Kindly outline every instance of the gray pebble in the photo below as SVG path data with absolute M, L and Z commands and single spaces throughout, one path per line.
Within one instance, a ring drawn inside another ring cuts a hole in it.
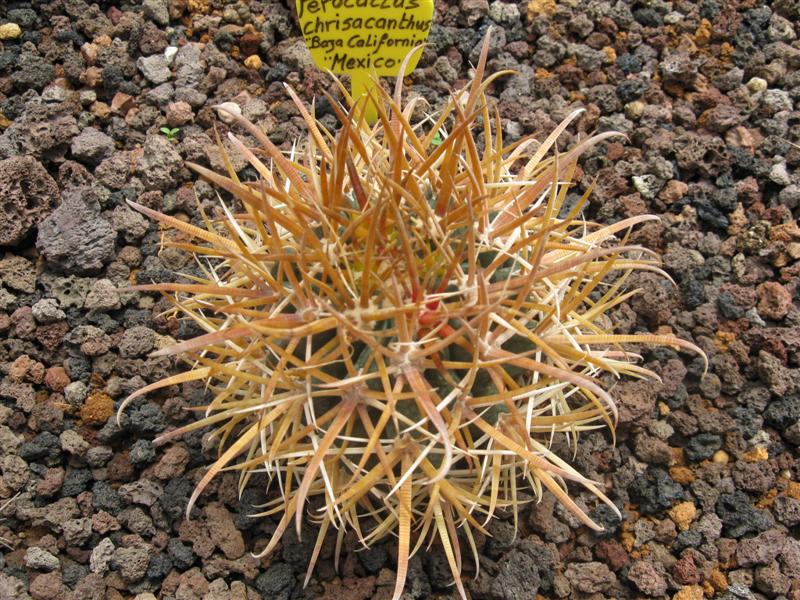
M 85 189 L 74 188 L 63 192 L 61 205 L 40 225 L 36 245 L 51 265 L 59 269 L 72 273 L 86 274 L 98 272 L 103 265 L 110 261 L 114 253 L 116 233 L 108 222 L 99 216 L 99 207 L 90 200 L 88 202 L 84 199 L 93 195 Z
M 91 554 L 89 563 L 90 569 L 93 573 L 104 574 L 108 569 L 110 563 L 115 551 L 115 546 L 110 538 L 103 538 L 95 547 Z
M 162 84 L 170 80 L 172 75 L 167 58 L 162 55 L 158 54 L 146 57 L 140 57 L 137 61 L 137 67 L 145 78 L 155 84 Z
M 83 456 L 90 447 L 89 443 L 78 433 L 74 429 L 69 429 L 62 432 L 59 437 L 62 449 L 71 454 L 79 456 Z
M 163 26 L 167 26 L 169 23 L 169 12 L 167 0 L 144 0 L 142 4 L 145 17 L 150 19 L 158 25 Z
M 59 308 L 59 302 L 54 298 L 45 298 L 32 305 L 32 313 L 37 322 L 41 324 L 47 324 L 60 321 L 66 318 L 65 312 Z
M 115 147 L 113 139 L 101 131 L 93 127 L 87 127 L 82 130 L 80 134 L 73 139 L 71 145 L 71 151 L 74 158 L 79 161 L 91 165 L 96 166 L 105 158 L 115 151 Z
M 120 308 L 120 300 L 117 288 L 109 279 L 98 279 L 94 284 L 85 301 L 84 307 L 92 310 L 105 311 L 114 310 Z
M 34 546 L 28 548 L 25 554 L 25 565 L 29 568 L 41 571 L 50 572 L 60 569 L 60 563 L 57 557 L 45 550 L 39 547 Z

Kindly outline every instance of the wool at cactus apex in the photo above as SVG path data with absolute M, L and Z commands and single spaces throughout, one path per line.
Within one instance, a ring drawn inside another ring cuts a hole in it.
M 419 7 L 419 0 L 301 0 L 297 3 L 298 9 L 298 17 L 302 18 L 306 13 L 313 14 L 320 12 L 324 12 L 330 9 L 376 9 L 380 10 L 393 9 L 401 9 L 412 10 Z

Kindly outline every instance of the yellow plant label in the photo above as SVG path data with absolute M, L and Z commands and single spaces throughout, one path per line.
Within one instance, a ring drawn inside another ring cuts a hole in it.
M 350 74 L 353 98 L 358 99 L 370 86 L 370 76 L 398 76 L 403 62 L 408 54 L 427 39 L 433 17 L 433 0 L 296 0 L 297 11 L 304 38 L 314 61 L 320 69 L 338 74 Z M 403 76 L 408 75 L 416 66 L 421 54 L 421 49 L 416 51 L 409 61 Z

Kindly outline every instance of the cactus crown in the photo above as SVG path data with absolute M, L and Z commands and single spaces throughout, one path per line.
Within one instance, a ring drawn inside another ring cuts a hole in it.
M 351 103 L 349 112 L 330 99 L 342 125 L 337 133 L 327 131 L 288 89 L 310 131 L 306 143 L 284 155 L 258 128 L 238 115 L 230 116 L 261 145 L 254 150 L 229 133 L 231 143 L 259 173 L 258 181 L 241 181 L 227 159 L 227 177 L 193 164 L 193 169 L 236 200 L 199 227 L 135 204 L 131 206 L 183 234 L 183 241 L 164 242 L 195 255 L 205 275 L 188 283 L 139 285 L 134 289 L 169 293 L 176 311 L 205 329 L 205 334 L 158 351 L 158 355 L 182 355 L 191 366 L 188 371 L 140 389 L 123 403 L 162 387 L 200 379 L 214 395 L 202 419 L 161 436 L 162 443 L 186 432 L 213 426 L 221 455 L 199 482 L 188 507 L 222 469 L 240 472 L 240 492 L 254 471 L 264 471 L 276 492 L 262 514 L 281 518 L 262 555 L 274 549 L 288 526 L 300 527 L 305 514 L 320 525 L 308 577 L 331 525 L 340 539 L 351 528 L 365 545 L 394 534 L 399 548 L 395 600 L 404 588 L 409 557 L 424 544 L 439 540 L 462 598 L 461 545 L 468 545 L 478 562 L 474 538 L 500 508 L 516 515 L 522 500 L 517 482 L 526 481 L 538 497 L 547 489 L 589 528 L 601 529 L 572 499 L 565 482 L 577 483 L 618 512 L 596 483 L 581 475 L 549 448 L 555 434 L 563 433 L 573 445 L 582 431 L 615 425 L 616 407 L 599 376 L 654 377 L 625 346 L 637 342 L 699 350 L 690 343 L 669 336 L 613 334 L 606 314 L 636 292 L 623 292 L 624 279 L 635 269 L 661 272 L 653 252 L 625 241 L 632 227 L 656 217 L 639 215 L 605 227 L 580 218 L 589 190 L 570 208 L 565 199 L 580 154 L 615 133 L 589 136 L 564 153 L 555 150 L 555 142 L 579 112 L 573 113 L 540 144 L 530 137 L 505 146 L 497 110 L 488 102 L 484 91 L 501 72 L 482 80 L 489 45 L 485 42 L 474 80 L 450 99 L 439 116 L 412 123 L 420 99 L 402 104 L 400 80 L 393 96 L 378 90 L 378 123 L 367 125 L 363 103 Z

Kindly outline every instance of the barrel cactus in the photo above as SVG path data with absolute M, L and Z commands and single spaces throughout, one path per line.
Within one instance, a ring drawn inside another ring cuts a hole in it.
M 530 137 L 504 144 L 500 116 L 485 91 L 502 72 L 483 78 L 488 48 L 485 42 L 474 80 L 450 98 L 438 116 L 413 117 L 423 112 L 419 97 L 403 103 L 401 80 L 392 95 L 377 88 L 378 122 L 367 124 L 363 102 L 330 100 L 342 125 L 334 132 L 326 129 L 291 89 L 287 89 L 309 129 L 307 139 L 285 154 L 256 126 L 232 110 L 227 116 L 257 141 L 259 148 L 251 148 L 231 133 L 228 140 L 259 174 L 255 181 L 242 181 L 229 163 L 226 175 L 190 164 L 200 176 L 228 194 L 214 217 L 203 215 L 201 227 L 131 202 L 136 209 L 182 234 L 183 241 L 164 241 L 194 255 L 205 274 L 189 283 L 141 284 L 133 289 L 162 292 L 171 298 L 175 312 L 199 325 L 206 333 L 157 351 L 157 356 L 181 355 L 188 370 L 136 391 L 123 404 L 162 387 L 201 380 L 213 396 L 202 418 L 159 437 L 160 444 L 194 430 L 212 428 L 220 454 L 196 486 L 187 513 L 210 481 L 223 469 L 240 473 L 240 492 L 256 470 L 268 474 L 270 500 L 263 513 L 280 519 L 261 556 L 275 549 L 286 529 L 311 519 L 319 530 L 306 583 L 328 532 L 341 538 L 352 529 L 365 546 L 394 535 L 397 545 L 396 600 L 404 589 L 410 555 L 433 541 L 441 544 L 460 596 L 466 597 L 461 576 L 463 546 L 478 558 L 475 537 L 500 509 L 515 516 L 525 499 L 549 492 L 589 528 L 601 529 L 573 499 L 567 483 L 583 488 L 618 512 L 598 483 L 582 475 L 551 448 L 559 434 L 575 445 L 584 431 L 615 426 L 618 411 L 605 383 L 609 377 L 655 378 L 630 348 L 632 344 L 665 345 L 701 352 L 690 343 L 670 336 L 614 334 L 607 314 L 636 292 L 624 290 L 627 275 L 638 270 L 661 272 L 657 255 L 625 239 L 633 227 L 656 218 L 645 214 L 603 226 L 581 218 L 591 189 L 571 204 L 566 200 L 579 156 L 615 133 L 604 133 L 585 138 L 566 151 L 557 151 L 555 142 L 580 112 L 573 112 L 541 143 Z

